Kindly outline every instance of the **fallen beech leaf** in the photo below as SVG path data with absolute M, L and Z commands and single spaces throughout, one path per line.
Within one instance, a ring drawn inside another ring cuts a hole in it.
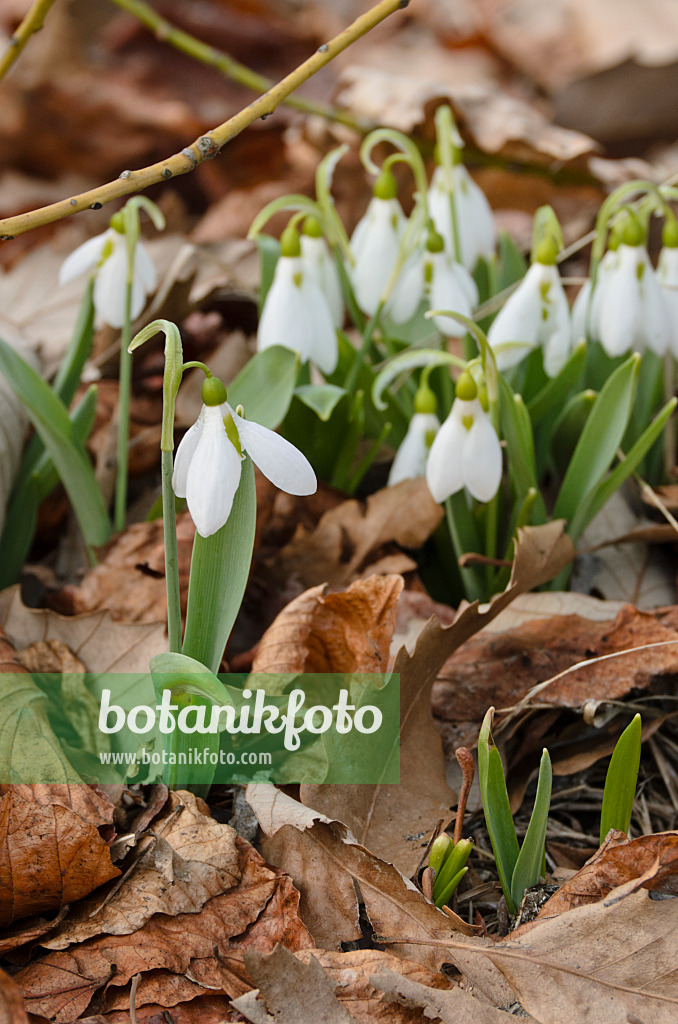
M 120 873 L 111 861 L 109 849 L 95 827 L 69 808 L 58 804 L 43 805 L 10 791 L 0 798 L 0 924 L 7 924 L 20 918 L 51 910 L 79 899 Z
M 160 1004 L 152 1004 L 137 1006 L 136 1013 L 137 1024 L 169 1024 L 170 1019 L 172 1024 L 228 1024 L 242 1021 L 242 1016 L 231 1008 L 230 1001 L 227 997 L 209 994 L 196 996 L 192 1001 L 173 1005 L 169 1017 L 166 1007 Z M 78 1018 L 78 1024 L 130 1024 L 129 1004 L 126 1009 Z
M 365 505 L 352 499 L 325 513 L 313 532 L 299 526 L 293 540 L 276 556 L 276 570 L 284 580 L 296 573 L 307 587 L 322 583 L 335 587 L 345 586 L 358 577 L 366 577 L 374 572 L 378 550 L 394 542 L 406 548 L 419 548 L 443 519 L 442 509 L 433 500 L 423 478 L 405 481 L 393 487 L 383 489 L 370 496 Z M 395 573 L 413 568 L 412 560 L 401 554 L 399 563 L 390 558 L 382 570 Z
M 142 837 L 134 863 L 121 880 L 115 883 L 110 893 L 98 893 L 95 899 L 78 903 L 57 933 L 42 943 L 46 948 L 58 950 L 101 934 L 126 935 L 136 931 L 155 914 L 198 913 L 208 900 L 238 884 L 241 874 L 234 830 L 215 821 L 192 793 L 170 793 L 167 810 Z
M 0 970 L 0 1024 L 29 1024 L 20 990 L 12 980 L 4 971 Z
M 559 1024 L 574 1019 L 580 1024 L 617 1024 L 621 1021 L 650 1021 L 654 1024 L 674 1024 L 678 1014 L 678 977 L 674 969 L 678 950 L 678 900 L 654 901 L 642 890 L 608 906 L 604 901 L 580 907 L 554 918 L 534 922 L 518 937 L 493 946 L 486 954 L 505 976 L 522 1004 L 541 1024 Z
M 570 910 L 579 906 L 602 900 L 613 890 L 623 885 L 656 891 L 674 896 L 678 895 L 678 832 L 666 832 L 642 836 L 630 841 L 623 833 L 613 833 L 614 843 L 606 842 L 580 870 L 565 882 L 544 906 L 538 916 L 538 920 L 543 920 Z
M 46 807 L 58 805 L 68 808 L 83 819 L 96 827 L 112 824 L 114 808 L 110 801 L 90 786 L 79 784 L 74 785 L 58 784 L 43 784 L 27 785 L 13 784 L 11 785 L 0 785 L 0 793 L 12 792 L 26 800 Z
M 14 978 L 22 990 L 29 1012 L 49 1017 L 58 1024 L 69 1024 L 83 1013 L 98 990 L 107 986 L 106 999 L 129 1005 L 129 991 L 115 992 L 116 988 L 124 989 L 137 973 L 166 971 L 173 975 L 183 975 L 190 970 L 197 983 L 221 988 L 221 978 L 229 983 L 233 976 L 229 968 L 227 953 L 247 945 L 249 932 L 261 916 L 271 916 L 264 946 L 268 952 L 279 939 L 292 949 L 313 945 L 309 934 L 293 910 L 280 914 L 280 903 L 274 898 L 278 888 L 285 890 L 287 906 L 294 907 L 298 895 L 284 874 L 268 866 L 250 845 L 237 836 L 240 884 L 206 902 L 199 913 L 175 915 L 156 914 L 141 928 L 129 935 L 105 935 L 87 940 L 66 950 L 52 951 L 19 971 Z M 156 996 L 163 992 L 160 983 L 149 991 Z
M 443 938 L 453 927 L 468 932 L 468 926 L 459 918 L 448 918 L 434 907 L 396 868 L 380 859 L 356 842 L 346 826 L 306 807 L 269 785 L 253 783 L 247 787 L 246 796 L 256 815 L 263 832 L 262 849 L 267 859 L 288 871 L 301 894 L 300 913 L 317 945 L 336 950 L 342 942 L 351 942 L 360 938 L 357 885 L 373 928 L 377 934 L 390 935 L 401 933 L 403 920 L 408 922 L 408 936 L 424 939 Z M 439 948 L 422 945 L 390 947 L 395 954 L 434 969 L 445 959 Z
M 414 1009 L 421 1009 L 426 1019 L 439 1019 L 444 1024 L 504 1024 L 507 1016 L 505 1012 L 487 1005 L 458 987 L 445 991 L 431 988 L 393 970 L 383 967 L 369 979 L 375 987 L 383 993 L 382 1001 L 391 1007 L 395 1004 Z
M 402 576 L 374 576 L 354 582 L 345 592 L 325 594 L 325 586 L 314 587 L 302 594 L 283 609 L 262 637 L 252 667 L 253 672 L 273 673 L 318 672 L 336 673 L 367 672 L 385 672 L 388 658 L 389 646 L 395 623 L 395 607 L 403 587 Z
M 395 660 L 394 671 L 400 674 L 401 705 L 400 760 L 401 781 L 399 785 L 338 787 L 302 786 L 302 800 L 329 817 L 345 822 L 360 842 L 410 876 L 416 868 L 432 830 L 439 819 L 448 815 L 456 794 L 447 786 L 442 742 L 431 715 L 431 687 L 447 658 L 466 640 L 492 619 L 518 595 L 550 579 L 572 558 L 572 546 L 560 521 L 537 528 L 520 530 L 514 567 L 508 589 L 481 609 L 477 603 L 461 608 L 452 624 L 444 628 L 436 618 L 431 618 L 420 634 L 412 655 L 404 647 Z M 487 693 L 485 689 L 484 696 L 486 710 Z
M 163 525 L 161 520 L 133 524 L 123 533 L 112 540 L 102 561 L 88 573 L 80 585 L 67 585 L 59 594 L 59 604 L 73 614 L 83 614 L 103 610 L 107 611 L 113 619 L 127 622 L 158 623 L 166 619 L 166 585 L 164 573 L 164 556 Z M 177 538 L 182 609 L 185 613 L 191 554 L 195 529 L 189 513 L 177 516 Z
M 335 993 L 335 985 L 313 955 L 305 965 L 300 962 L 288 951 L 280 946 L 267 956 L 253 952 L 245 954 L 245 964 L 259 991 L 249 993 L 235 1000 L 233 1005 L 255 1024 L 268 1024 L 273 1020 L 293 1021 L 297 1024 L 309 1024 L 319 1020 L 326 1024 L 352 1024 L 354 1019 L 342 1006 Z
M 49 919 L 37 917 L 22 920 L 20 924 L 4 929 L 0 938 L 0 955 L 27 944 L 53 930 L 64 919 L 69 907 L 63 906 L 55 917 Z M 0 1014 L 0 1022 L 3 1019 Z
M 0 625 L 17 649 L 24 648 L 37 641 L 57 640 L 63 642 L 90 672 L 147 672 L 150 659 L 167 649 L 166 630 L 163 622 L 151 624 L 124 624 L 113 621 L 108 611 L 100 611 L 93 614 L 70 617 L 60 615 L 52 611 L 31 609 L 22 604 L 19 586 L 0 592 Z

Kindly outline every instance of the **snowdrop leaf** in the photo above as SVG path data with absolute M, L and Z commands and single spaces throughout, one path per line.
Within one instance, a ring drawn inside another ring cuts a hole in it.
M 532 429 L 529 415 L 520 395 L 514 394 L 504 377 L 499 375 L 499 409 L 501 432 L 507 443 L 509 470 L 513 478 L 516 490 L 520 501 L 532 489 L 537 491 L 535 506 L 538 521 L 546 521 L 546 516 L 543 501 L 538 490 Z
M 183 653 L 204 665 L 212 672 L 218 672 L 225 648 L 242 601 L 249 572 L 253 548 L 256 514 L 256 496 L 252 461 L 247 457 L 242 464 L 241 477 L 228 520 L 216 533 L 206 539 L 196 533 L 192 557 Z
M 257 353 L 246 365 L 228 387 L 228 402 L 235 410 L 239 404 L 243 406 L 248 419 L 253 420 L 270 429 L 275 429 L 283 420 L 291 402 L 296 382 L 299 362 L 299 357 L 292 350 L 279 346 L 272 346 Z
M 330 384 L 323 385 L 303 385 L 296 388 L 294 394 L 300 401 L 315 412 L 320 420 L 327 422 L 337 404 L 347 393 L 343 388 Z
M 625 480 L 635 471 L 649 450 L 661 434 L 678 404 L 678 400 L 674 397 L 664 407 L 632 447 L 625 457 L 599 485 L 590 499 L 575 516 L 571 524 L 570 535 L 575 539 L 581 534 L 588 524 Z
M 624 435 L 632 411 L 639 369 L 640 355 L 634 354 L 621 364 L 607 380 L 593 406 L 574 452 L 554 508 L 553 517 L 566 519 L 571 526 L 576 514 L 581 521 L 584 505 L 610 466 Z
M 604 790 L 601 814 L 600 840 L 601 846 L 611 828 L 628 833 L 637 783 L 641 751 L 642 729 L 641 716 L 637 713 L 618 739 L 609 764 Z
M 94 546 L 103 546 L 110 534 L 110 524 L 102 496 L 84 448 L 75 442 L 71 423 L 65 406 L 36 372 L 8 345 L 0 338 L 0 372 L 4 374 L 14 391 L 24 404 L 28 416 L 51 458 L 68 495 L 87 544 Z
M 548 381 L 528 403 L 528 410 L 533 426 L 542 421 L 549 412 L 562 405 L 563 399 L 576 385 L 583 370 L 586 359 L 586 344 L 580 344 L 574 350 L 558 375 Z
M 536 796 L 531 818 L 514 869 L 511 881 L 511 894 L 514 904 L 518 907 L 527 888 L 538 883 L 542 873 L 544 857 L 544 848 L 552 785 L 552 768 L 548 751 L 544 748 L 541 759 Z
M 94 322 L 93 281 L 90 279 L 82 300 L 72 338 L 68 349 L 62 361 L 52 385 L 53 390 L 68 408 L 78 386 L 84 365 L 91 352 Z
M 509 803 L 504 773 L 500 755 L 496 747 L 492 744 L 490 734 L 493 709 L 489 710 L 485 718 L 478 738 L 478 760 L 481 797 L 486 823 L 494 854 L 498 873 L 509 911 L 514 914 L 517 909 L 513 903 L 511 892 L 511 882 L 520 851 Z

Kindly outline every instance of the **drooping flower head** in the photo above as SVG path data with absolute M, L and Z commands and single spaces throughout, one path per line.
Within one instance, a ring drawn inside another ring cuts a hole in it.
M 319 221 L 315 217 L 307 216 L 304 222 L 301 237 L 301 257 L 306 271 L 324 295 L 330 310 L 335 328 L 340 328 L 344 320 L 344 300 L 338 270 L 322 231 Z
M 228 405 L 226 390 L 222 382 L 213 376 L 204 381 L 202 390 L 203 406 L 199 417 L 183 438 L 176 452 L 172 482 L 173 493 L 184 498 L 199 534 L 206 538 L 218 531 L 228 520 L 240 480 L 241 464 L 245 452 L 273 484 L 290 494 L 301 495 L 314 493 L 317 487 L 315 473 L 305 457 L 289 442 L 272 431 L 241 416 Z
M 455 399 L 450 412 L 432 444 L 426 468 L 427 484 L 435 501 L 442 502 L 464 487 L 472 497 L 483 502 L 490 501 L 498 491 L 502 475 L 502 459 L 500 443 L 488 411 L 483 407 L 476 382 L 470 372 L 464 371 L 457 381 Z
M 110 227 L 104 232 L 91 238 L 73 251 L 61 265 L 58 282 L 62 285 L 87 272 L 94 271 L 95 277 L 93 300 L 96 313 L 106 323 L 115 328 L 121 328 L 125 320 L 127 284 L 130 248 L 125 235 L 126 223 L 122 210 L 111 217 Z M 133 269 L 130 310 L 130 320 L 134 321 L 142 312 L 148 297 L 156 288 L 157 281 L 155 268 L 143 244 L 137 239 L 133 249 Z
M 474 181 L 461 161 L 460 152 L 455 151 L 455 165 L 447 170 L 442 166 L 437 166 L 433 174 L 428 194 L 429 213 L 437 230 L 443 237 L 447 251 L 453 258 L 456 254 L 454 223 L 452 217 L 452 203 L 454 203 L 457 236 L 461 263 L 469 270 L 473 270 L 479 258 L 490 259 L 494 253 L 496 245 L 496 230 L 491 208 L 485 195 Z
M 414 401 L 414 414 L 410 421 L 406 435 L 395 456 L 388 478 L 388 486 L 392 486 L 404 480 L 424 476 L 426 472 L 426 464 L 431 446 L 440 427 L 440 422 L 436 414 L 436 396 L 427 384 L 423 382 L 416 393 Z
M 302 257 L 302 246 L 299 234 L 294 225 L 289 225 L 282 235 L 280 256 L 276 265 L 273 281 L 266 297 L 259 325 L 257 343 L 259 351 L 276 344 L 297 352 L 303 362 L 312 361 L 325 373 L 331 373 L 336 367 L 338 356 L 337 340 L 333 318 L 326 296 L 318 283 L 318 271 L 310 269 Z
M 591 317 L 591 329 L 609 356 L 614 357 L 633 350 L 642 352 L 648 349 L 661 356 L 668 350 L 671 339 L 671 327 L 664 293 L 650 262 L 645 245 L 645 232 L 639 220 L 629 212 L 620 233 L 621 241 L 604 276 L 600 275 L 594 291 L 595 315 Z
M 361 310 L 368 315 L 374 315 L 385 296 L 385 292 L 397 262 L 401 243 L 407 221 L 397 197 L 397 186 L 394 175 L 389 169 L 384 169 L 374 185 L 373 195 L 366 212 L 354 230 L 350 244 L 354 259 L 354 264 L 351 274 L 356 301 Z
M 417 254 L 404 269 L 388 307 L 389 314 L 395 323 L 404 323 L 414 315 L 421 301 L 425 297 L 430 308 L 451 310 L 469 318 L 478 300 L 477 288 L 469 272 L 445 251 L 444 240 L 431 223 L 428 233 L 424 251 Z M 454 337 L 462 335 L 464 330 L 457 321 L 448 316 L 437 315 L 432 318 L 439 331 L 443 334 Z
M 532 350 L 541 345 L 543 352 L 544 370 L 549 377 L 556 377 L 565 364 L 571 349 L 571 327 L 569 306 L 556 264 L 557 246 L 551 238 L 546 238 L 537 246 L 534 261 L 520 284 L 503 306 L 488 331 L 488 340 L 495 353 L 498 369 L 504 370 L 516 365 Z

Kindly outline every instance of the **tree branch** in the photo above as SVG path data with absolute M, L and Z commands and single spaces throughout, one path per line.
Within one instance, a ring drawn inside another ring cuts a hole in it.
M 56 0 L 34 0 L 34 2 L 11 38 L 7 49 L 0 59 L 0 79 L 7 73 L 26 45 L 30 37 L 43 27 L 45 17 Z
M 166 159 L 141 169 L 123 171 L 118 179 L 80 194 L 32 211 L 0 220 L 0 240 L 7 241 L 16 236 L 89 208 L 97 209 L 113 200 L 138 192 L 152 185 L 192 171 L 202 162 L 215 156 L 223 146 L 260 117 L 268 116 L 288 95 L 349 46 L 394 12 L 408 6 L 409 0 L 382 0 L 370 10 L 356 19 L 351 25 L 329 42 L 320 46 L 316 52 L 295 70 L 233 117 L 200 137 L 190 145 Z

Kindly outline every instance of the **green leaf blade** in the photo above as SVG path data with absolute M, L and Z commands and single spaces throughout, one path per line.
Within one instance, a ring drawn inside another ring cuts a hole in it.
M 552 768 L 548 751 L 544 749 L 541 758 L 536 796 L 532 813 L 526 834 L 516 862 L 511 880 L 511 894 L 515 906 L 519 907 L 526 889 L 538 883 L 541 876 L 544 857 L 544 851 L 548 814 L 550 805 L 552 785 Z
M 601 814 L 600 840 L 601 846 L 610 829 L 613 829 L 628 833 L 635 796 L 640 760 L 642 736 L 641 716 L 637 714 L 621 734 L 613 752 L 606 777 Z

